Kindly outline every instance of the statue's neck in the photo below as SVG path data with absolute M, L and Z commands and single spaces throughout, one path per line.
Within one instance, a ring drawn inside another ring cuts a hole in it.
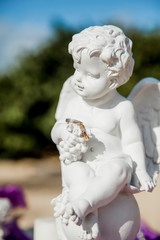
M 87 104 L 91 106 L 96 106 L 94 107 L 103 106 L 101 105 L 108 103 L 109 105 L 109 102 L 113 102 L 110 100 L 113 100 L 117 94 L 118 94 L 116 89 L 114 90 L 113 90 L 109 92 L 105 95 L 102 97 L 95 99 L 84 99 L 83 97 L 83 101 Z

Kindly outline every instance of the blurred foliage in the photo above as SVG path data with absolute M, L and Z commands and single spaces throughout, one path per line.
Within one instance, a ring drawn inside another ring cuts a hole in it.
M 147 33 L 143 32 L 140 32 L 134 29 L 130 29 L 125 31 L 125 34 L 132 40 L 133 44 L 133 57 L 135 61 L 135 65 L 134 67 L 133 74 L 128 82 L 124 85 L 119 88 L 119 92 L 124 96 L 127 97 L 130 92 L 136 83 L 142 79 L 143 78 L 148 77 L 152 77 L 156 78 L 160 80 L 160 30 L 155 31 Z
M 72 31 L 65 31 L 58 28 L 52 39 L 36 53 L 29 54 L 21 59 L 19 67 L 15 69 L 9 74 L 0 77 L 0 153 L 0 157 L 11 157 L 34 156 L 39 156 L 40 153 L 45 150 L 46 146 L 53 145 L 51 141 L 50 134 L 51 129 L 54 123 L 54 116 L 59 94 L 63 84 L 64 80 L 73 74 L 72 59 L 71 55 L 68 52 L 68 44 L 71 40 L 73 33 Z
M 72 58 L 68 52 L 68 45 L 74 32 L 59 28 L 45 47 L 41 47 L 37 53 L 31 53 L 21 59 L 19 67 L 14 69 L 11 73 L 0 77 L 0 157 L 15 157 L 13 158 L 28 156 L 39 156 L 51 146 L 54 147 L 53 143 L 51 142 L 50 133 L 55 121 L 54 116 L 59 95 L 63 83 L 69 76 L 73 74 Z M 132 39 L 133 43 L 133 50 L 135 62 L 135 66 L 133 75 L 130 81 L 119 89 L 120 93 L 127 96 L 135 84 L 142 78 L 151 76 L 157 78 L 160 76 L 160 33 L 157 31 L 150 33 L 141 33 L 133 29 L 125 31 L 126 35 Z

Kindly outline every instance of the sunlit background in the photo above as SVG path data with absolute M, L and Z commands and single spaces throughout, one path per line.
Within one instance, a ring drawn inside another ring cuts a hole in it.
M 23 53 L 23 51 L 31 50 L 35 50 L 40 44 L 45 42 L 50 36 L 51 38 L 56 26 L 77 30 L 80 28 L 86 27 L 92 25 L 101 25 L 110 22 L 118 23 L 125 27 L 133 27 L 139 30 L 146 31 L 152 31 L 160 27 L 160 0 L 136 0 L 132 1 L 122 0 L 113 0 L 115 1 L 102 0 L 98 2 L 95 0 L 84 1 L 86 0 L 79 1 L 69 0 L 68 1 L 62 0 L 56 1 L 58 0 L 23 0 L 25 1 L 17 0 L 0 0 L 0 51 L 1 55 L 0 64 L 0 69 L 3 70 L 9 65 L 16 61 L 16 56 Z
M 132 1 L 122 0 L 116 0 L 112 1 L 104 0 L 84 0 L 80 1 L 66 0 L 0 0 L 0 159 L 7 159 L 17 160 L 29 158 L 36 159 L 48 158 L 57 156 L 55 145 L 52 142 L 50 136 L 51 129 L 55 121 L 54 116 L 59 94 L 64 81 L 73 73 L 72 59 L 68 52 L 67 47 L 73 34 L 89 26 L 94 25 L 114 24 L 121 27 L 124 31 L 133 41 L 133 50 L 135 62 L 134 74 L 126 85 L 122 86 L 119 91 L 126 97 L 134 85 L 142 78 L 151 76 L 160 79 L 160 0 L 136 0 Z M 28 173 L 29 178 L 33 177 L 36 171 L 32 164 L 32 173 Z M 13 181 L 12 177 L 5 182 L 5 173 L 0 182 L 5 183 Z M 51 166 L 49 161 L 49 166 L 50 170 L 45 172 L 51 175 Z M 39 171 L 40 176 L 44 174 Z M 25 181 L 24 185 L 29 187 Z M 15 182 L 19 183 L 17 179 Z

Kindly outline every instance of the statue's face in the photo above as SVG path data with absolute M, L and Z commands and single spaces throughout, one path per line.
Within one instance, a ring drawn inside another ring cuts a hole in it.
M 72 84 L 77 94 L 86 99 L 96 99 L 102 97 L 108 93 L 111 90 L 110 85 L 110 81 L 107 77 L 107 75 L 106 64 L 98 57 L 100 56 L 94 56 L 90 57 L 87 53 L 87 49 L 82 51 L 81 61 L 82 62 L 78 63 L 74 60 L 74 65 L 75 71 Z

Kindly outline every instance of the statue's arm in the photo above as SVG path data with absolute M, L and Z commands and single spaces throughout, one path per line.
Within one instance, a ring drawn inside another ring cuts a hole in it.
M 53 141 L 57 146 L 61 140 L 64 139 L 64 135 L 66 132 L 66 124 L 65 120 L 60 120 L 56 122 L 52 129 L 51 133 L 51 137 Z
M 121 117 L 120 124 L 122 140 L 122 143 L 123 151 L 130 156 L 134 164 L 135 168 L 135 173 L 133 174 L 134 184 L 137 184 L 137 179 L 140 185 L 142 191 L 143 190 L 149 191 L 153 189 L 154 185 L 153 181 L 147 172 L 146 168 L 145 155 L 144 147 L 142 139 L 140 130 L 136 121 L 136 119 L 134 109 L 132 103 L 129 101 L 125 101 L 124 104 Z
M 146 170 L 145 158 L 145 154 L 144 147 L 140 130 L 137 123 L 135 113 L 134 108 L 131 102 L 129 101 L 125 101 L 121 107 L 122 108 L 121 113 L 120 125 L 121 135 L 121 141 L 123 150 L 126 154 L 130 155 L 136 167 L 136 171 Z

